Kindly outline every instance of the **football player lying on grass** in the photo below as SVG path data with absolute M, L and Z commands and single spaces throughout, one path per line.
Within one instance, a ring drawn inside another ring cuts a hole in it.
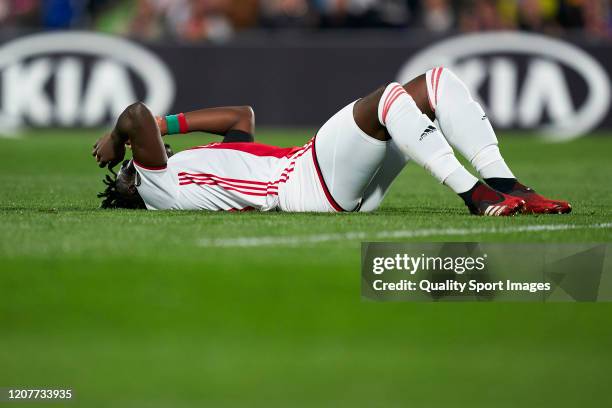
M 392 83 L 344 107 L 324 124 L 310 141 L 301 147 L 282 148 L 253 142 L 254 114 L 249 107 L 214 108 L 156 118 L 142 102 L 131 105 L 121 114 L 114 129 L 95 143 L 93 154 L 100 166 L 112 168 L 124 159 L 126 143 L 130 145 L 134 159 L 124 162 L 115 179 L 107 176 L 102 208 L 190 209 L 238 211 L 254 209 L 262 211 L 277 210 L 295 212 L 371 211 L 378 208 L 393 181 L 408 161 L 413 161 L 427 170 L 440 182 L 459 195 L 473 215 L 507 216 L 519 213 L 570 213 L 571 207 L 568 202 L 549 200 L 519 182 L 501 155 L 497 138 L 483 109 L 471 96 L 464 83 L 449 70 L 441 67 L 429 71 L 406 84 Z M 163 143 L 162 135 L 201 131 L 225 136 L 223 141 L 193 148 L 174 155 Z M 454 155 L 452 147 L 469 160 L 484 182 L 480 181 L 464 168 Z M 432 122 L 437 119 L 440 129 Z

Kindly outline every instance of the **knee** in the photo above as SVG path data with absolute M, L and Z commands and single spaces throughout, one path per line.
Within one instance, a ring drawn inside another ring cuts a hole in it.
M 375 138 L 382 140 L 386 140 L 384 129 L 379 121 L 378 116 L 379 105 L 381 102 L 381 98 L 386 87 L 381 87 L 373 92 L 357 101 L 353 109 L 353 118 L 360 129 L 367 134 Z
M 426 75 L 423 74 L 415 78 L 406 84 L 405 83 L 404 88 L 413 99 L 420 110 L 432 120 L 435 120 L 435 115 L 431 106 L 429 102 L 428 95 L 428 90 L 426 82 Z
M 472 100 L 471 94 L 465 83 L 450 69 L 444 67 L 440 67 L 441 71 L 441 75 L 439 79 L 440 83 L 439 87 L 444 89 L 444 92 L 451 92 L 454 97 L 468 99 Z
M 385 86 L 381 86 L 366 96 L 361 98 L 357 102 L 357 106 L 363 106 L 368 109 L 371 110 L 377 109 L 379 104 L 382 102 L 381 99 L 383 95 L 385 90 L 388 85 L 383 85 Z

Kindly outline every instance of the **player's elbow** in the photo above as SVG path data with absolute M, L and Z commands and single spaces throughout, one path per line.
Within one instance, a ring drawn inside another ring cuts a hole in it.
M 136 124 L 141 123 L 147 116 L 152 115 L 149 110 L 147 106 L 142 102 L 135 102 L 130 105 L 123 111 L 118 120 L 118 124 L 124 129 L 128 128 L 132 128 Z
M 142 102 L 137 102 L 128 106 L 121 114 L 117 120 L 116 126 L 119 131 L 125 133 L 131 132 L 132 130 L 140 124 L 146 121 L 147 119 L 154 120 L 154 118 L 148 107 Z
M 248 123 L 251 129 L 251 134 L 254 129 L 255 125 L 255 113 L 252 107 L 247 105 L 241 107 L 241 115 L 245 123 Z
M 147 115 L 151 115 L 151 114 L 147 106 L 142 102 L 135 102 L 127 107 L 125 110 L 125 114 L 131 119 L 136 121 L 142 118 Z
M 253 134 L 255 129 L 255 114 L 253 108 L 250 106 L 246 105 L 244 106 L 240 106 L 236 108 L 238 116 L 234 129 L 241 130 L 250 134 Z

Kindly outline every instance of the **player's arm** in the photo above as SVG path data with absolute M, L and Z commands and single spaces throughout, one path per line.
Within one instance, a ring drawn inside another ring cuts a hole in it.
M 243 138 L 250 139 L 245 141 L 252 141 L 252 136 L 255 130 L 255 116 L 253 110 L 250 106 L 234 106 L 230 107 L 223 107 L 209 108 L 162 117 L 158 116 L 156 119 L 162 135 L 193 132 L 204 132 L 218 135 L 226 137 L 230 136 L 239 139 Z
M 160 134 L 155 118 L 146 105 L 139 102 L 127 107 L 118 118 L 115 126 L 111 132 L 101 138 L 95 143 L 92 153 L 100 167 L 113 167 L 124 159 L 125 153 L 125 146 L 128 141 L 131 146 L 134 160 L 141 166 L 155 168 L 161 168 L 165 167 L 168 159 L 163 141 Z

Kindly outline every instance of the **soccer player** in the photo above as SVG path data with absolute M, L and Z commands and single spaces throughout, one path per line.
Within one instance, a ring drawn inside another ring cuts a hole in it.
M 142 102 L 131 105 L 120 115 L 112 132 L 98 140 L 94 146 L 93 155 L 101 167 L 113 167 L 124 159 L 126 142 L 132 147 L 133 159 L 124 162 L 115 179 L 107 177 L 102 207 L 146 208 L 151 210 L 172 209 L 192 209 L 240 211 L 254 209 L 263 211 L 276 210 L 297 212 L 372 211 L 379 206 L 393 181 L 409 160 L 427 169 L 436 179 L 461 197 L 472 214 L 488 216 L 507 216 L 519 213 L 569 213 L 572 207 L 566 202 L 547 199 L 519 182 L 501 155 L 495 133 L 481 106 L 473 99 L 464 83 L 448 69 L 439 66 L 403 85 L 394 82 L 346 106 L 327 121 L 310 141 L 301 147 L 282 148 L 253 142 L 254 116 L 252 109 L 245 107 L 214 108 L 156 118 Z M 162 135 L 201 131 L 225 136 L 223 141 L 193 148 L 173 155 L 162 140 Z M 469 160 L 484 182 L 475 177 L 462 166 L 453 153 L 453 147 Z

